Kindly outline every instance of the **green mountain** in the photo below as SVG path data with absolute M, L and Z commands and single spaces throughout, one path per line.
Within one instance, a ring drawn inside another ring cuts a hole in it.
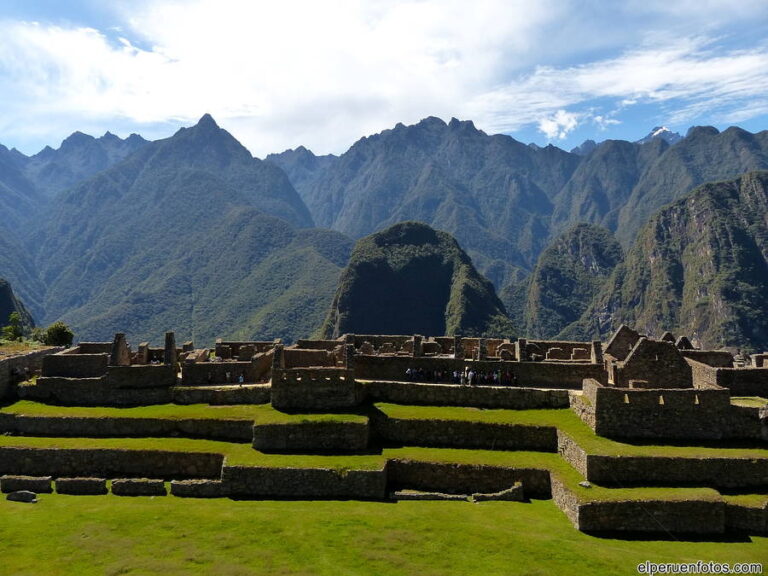
M 51 215 L 31 236 L 41 277 L 46 286 L 45 311 L 48 322 L 60 318 L 69 323 L 81 339 L 109 339 L 118 328 L 135 340 L 158 337 L 166 329 L 176 329 L 179 339 L 194 338 L 209 344 L 215 336 L 261 338 L 304 336 L 320 324 L 352 246 L 350 240 L 335 232 L 300 229 L 313 224 L 310 215 L 285 174 L 276 166 L 253 158 L 244 147 L 206 115 L 193 128 L 183 129 L 170 138 L 145 145 L 123 161 L 57 196 Z
M 524 275 L 532 268 L 539 253 L 546 245 L 553 200 L 579 163 L 580 157 L 551 146 L 535 149 L 503 135 L 489 136 L 475 128 L 472 122 L 453 119 L 448 124 L 437 118 L 428 118 L 411 127 L 398 124 L 395 128 L 360 140 L 338 158 L 315 168 L 312 177 L 293 181 L 317 223 L 358 238 L 404 220 L 417 220 L 453 234 L 479 267 L 498 287 Z M 285 158 L 271 157 L 273 161 L 292 172 Z
M 29 304 L 35 315 L 40 318 L 42 310 L 43 288 L 28 252 L 24 247 L 23 239 L 34 217 L 41 212 L 44 203 L 44 199 L 24 174 L 22 168 L 25 157 L 16 150 L 9 150 L 0 144 L 0 274 L 15 286 L 20 297 Z M 0 315 L 0 322 L 6 321 Z
M 338 159 L 336 155 L 325 155 L 317 156 L 302 145 L 295 149 L 287 150 L 281 153 L 268 155 L 265 160 L 279 166 L 286 174 L 292 184 L 301 195 L 302 191 L 311 189 L 316 183 L 318 179 L 334 166 Z
M 27 223 L 40 209 L 43 199 L 41 195 L 25 175 L 22 168 L 23 156 L 13 150 L 9 150 L 0 144 L 0 224 L 14 235 L 20 234 Z
M 453 234 L 478 267 L 499 288 L 512 284 L 510 291 L 532 272 L 542 251 L 560 234 L 579 223 L 592 223 L 611 230 L 626 249 L 630 246 L 640 227 L 659 209 L 708 181 L 733 178 L 749 170 L 768 169 L 768 132 L 753 134 L 734 127 L 721 133 L 710 127 L 692 128 L 684 139 L 655 136 L 659 128 L 638 142 L 612 141 L 581 147 L 572 154 L 551 146 L 544 148 L 524 145 L 505 135 L 486 136 L 469 122 L 428 118 L 410 127 L 399 124 L 394 128 L 360 140 L 339 157 L 317 157 L 302 148 L 268 158 L 286 170 L 317 223 L 359 238 L 400 221 L 417 220 Z
M 575 223 L 586 222 L 616 231 L 618 224 L 620 212 L 627 202 L 636 184 L 653 163 L 669 149 L 669 143 L 660 139 L 655 139 L 641 145 L 624 141 L 608 140 L 601 143 L 586 156 L 557 196 L 552 217 L 552 231 L 565 230 Z
M 34 326 L 34 322 L 30 314 L 19 299 L 15 296 L 12 288 L 9 282 L 4 279 L 0 278 L 0 327 L 7 326 L 10 315 L 15 312 L 19 313 L 22 325 L 30 328 Z
M 47 147 L 37 154 L 22 160 L 23 170 L 26 176 L 40 193 L 47 197 L 52 197 L 64 190 L 118 163 L 149 143 L 136 133 L 124 139 L 108 132 L 98 139 L 80 132 L 75 132 L 63 141 L 58 149 Z
M 352 250 L 352 240 L 336 232 L 312 229 L 295 229 L 283 220 L 266 215 L 251 207 L 234 206 L 202 225 L 208 240 L 201 239 L 192 250 L 185 241 L 163 253 L 139 255 L 117 270 L 87 301 L 63 314 L 62 320 L 73 327 L 82 339 L 109 340 L 118 329 L 127 333 L 129 340 L 136 343 L 146 339 L 157 341 L 166 330 L 174 329 L 179 340 L 191 339 L 200 345 L 211 345 L 216 337 L 269 340 L 280 337 L 290 342 L 310 334 L 322 323 L 342 270 Z
M 753 134 L 737 127 L 731 127 L 721 133 L 713 127 L 693 127 L 684 139 L 670 147 L 644 170 L 621 211 L 615 231 L 620 242 L 625 246 L 630 245 L 639 230 L 657 210 L 675 200 L 682 197 L 697 186 L 709 182 L 733 178 L 746 172 L 768 169 L 768 130 Z
M 433 336 L 459 334 L 467 336 L 489 335 L 511 337 L 514 331 L 502 305 L 489 281 L 477 273 L 470 259 L 451 235 L 417 222 L 404 222 L 359 240 L 356 244 L 349 263 L 342 276 L 323 329 L 326 338 L 337 337 L 342 333 L 420 334 Z
M 768 172 L 753 172 L 731 180 L 706 184 L 654 215 L 642 229 L 623 263 L 619 264 L 596 298 L 579 320 L 564 331 L 565 336 L 585 338 L 608 335 L 623 323 L 635 326 L 642 332 L 659 335 L 666 330 L 687 335 L 707 348 L 726 346 L 746 346 L 760 350 L 768 348 L 768 184 Z
M 520 332 L 532 338 L 553 338 L 569 325 L 579 319 L 597 294 L 612 271 L 622 259 L 621 247 L 608 230 L 590 224 L 580 224 L 555 239 L 541 255 L 531 276 L 521 283 L 507 287 L 502 294 L 502 298 L 516 326 L 520 326 Z

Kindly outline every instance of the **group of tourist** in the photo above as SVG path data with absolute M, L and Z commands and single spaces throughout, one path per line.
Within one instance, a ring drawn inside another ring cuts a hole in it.
M 465 366 L 464 370 L 426 370 L 422 368 L 406 368 L 406 380 L 418 382 L 451 383 L 465 385 L 498 385 L 506 386 L 517 385 L 517 376 L 510 371 L 503 372 L 498 369 L 489 371 L 485 370 L 478 370 Z

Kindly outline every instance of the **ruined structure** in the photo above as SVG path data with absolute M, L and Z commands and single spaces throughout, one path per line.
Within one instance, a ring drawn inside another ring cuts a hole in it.
M 44 356 L 38 379 L 5 386 L 5 395 L 60 406 L 59 413 L 30 414 L 10 403 L 0 414 L 0 490 L 67 491 L 71 493 L 166 494 L 164 480 L 171 480 L 171 492 L 179 496 L 222 497 L 507 499 L 552 498 L 579 529 L 719 533 L 730 530 L 768 531 L 768 354 L 754 354 L 748 366 L 738 367 L 729 352 L 694 350 L 688 339 L 667 333 L 658 341 L 622 325 L 608 343 L 394 335 L 347 334 L 331 340 L 301 340 L 288 347 L 280 341 L 217 341 L 214 348 L 177 347 L 173 333 L 166 333 L 162 349 L 141 342 L 135 352 L 121 333 L 112 342 L 86 343 Z M 112 438 L 109 447 L 56 449 L 56 436 Z M 230 461 L 226 446 L 246 442 L 253 447 L 253 462 Z M 311 453 L 327 465 L 289 464 L 294 453 Z M 143 438 L 176 437 L 169 450 L 142 445 Z M 221 453 L 194 448 L 197 437 L 220 440 Z M 188 404 L 208 404 L 207 417 L 184 417 Z M 733 499 L 719 489 L 754 493 L 753 504 Z M 614 486 L 639 495 L 618 501 L 610 495 Z M 161 415 L 145 416 L 139 407 L 162 404 Z M 50 445 L 24 442 L 31 435 L 51 438 Z M 102 406 L 126 407 L 117 415 L 100 413 Z M 688 449 L 664 449 L 666 442 L 687 443 Z M 644 486 L 663 486 L 666 490 L 653 497 Z M 126 445 L 116 449 L 114 439 L 126 437 Z M 443 448 L 465 448 L 466 456 Z M 653 440 L 653 446 L 626 443 Z

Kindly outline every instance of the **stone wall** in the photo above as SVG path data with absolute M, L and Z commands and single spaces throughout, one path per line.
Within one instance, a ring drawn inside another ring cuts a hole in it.
M 354 345 L 355 349 L 359 349 L 365 342 L 369 342 L 377 353 L 383 348 L 386 349 L 392 348 L 395 352 L 401 350 L 406 343 L 413 338 L 413 336 L 403 335 L 363 335 L 355 334 L 353 335 L 347 335 L 347 343 Z
M 591 357 L 591 348 L 592 344 L 588 342 L 558 341 L 526 340 L 525 358 L 532 359 L 536 355 L 548 360 L 582 360 L 589 361 Z
M 726 527 L 725 506 L 721 500 L 662 500 L 582 501 L 553 473 L 551 480 L 553 501 L 566 515 L 577 529 L 587 532 L 631 532 L 664 533 L 717 534 L 723 533 Z
M 451 373 L 455 370 L 461 371 L 467 366 L 476 371 L 489 373 L 499 369 L 504 375 L 508 372 L 517 379 L 517 385 L 524 387 L 544 387 L 570 389 L 580 389 L 583 379 L 592 378 L 602 381 L 606 380 L 603 365 L 580 362 L 532 362 L 455 360 L 451 358 L 437 357 L 422 357 L 416 358 L 405 356 L 355 356 L 355 377 L 361 379 L 403 381 L 407 380 L 406 372 L 407 368 L 421 368 L 427 372 L 441 371 L 445 373 Z
M 213 362 L 208 361 L 184 365 L 182 369 L 182 386 L 194 386 L 217 385 L 232 383 L 238 383 L 238 378 L 242 374 L 245 382 L 251 383 L 255 382 L 254 364 L 250 361 L 235 361 Z
M 693 387 L 699 389 L 714 389 L 721 388 L 717 383 L 717 369 L 692 359 L 688 358 L 686 360 L 690 367 L 691 367 Z
M 622 456 L 591 455 L 587 455 L 587 479 L 604 486 L 658 485 L 671 486 L 684 484 L 725 488 L 757 488 L 764 489 L 768 487 L 768 459 L 736 458 L 693 458 Z
M 641 500 L 637 501 L 600 501 L 584 503 L 579 506 L 578 529 L 585 532 L 598 532 L 609 531 L 688 534 L 717 534 L 725 532 L 725 504 L 721 501 L 695 500 L 668 501 L 664 500 Z
M 258 424 L 252 428 L 253 448 L 263 451 L 300 451 L 305 450 L 316 451 L 362 451 L 368 448 L 369 434 L 369 426 L 367 422 L 307 422 L 291 424 Z
M 107 383 L 105 378 L 81 378 L 39 377 L 34 385 L 21 385 L 16 389 L 20 398 L 50 402 L 64 405 L 85 406 L 130 406 L 154 404 L 164 404 L 172 401 L 173 393 L 171 388 L 116 389 Z
M 748 368 L 723 368 L 717 369 L 717 384 L 730 390 L 733 396 L 759 396 L 764 398 L 768 398 L 768 367 L 760 368 L 746 367 Z
M 316 366 L 336 366 L 335 358 L 332 352 L 324 350 L 285 348 L 283 352 L 284 356 L 285 368 L 309 367 Z
M 177 436 L 250 442 L 253 435 L 253 421 L 246 420 L 200 419 L 187 419 L 175 420 L 154 418 L 33 416 L 9 414 L 0 414 L 0 433 L 9 433 L 17 435 L 51 437 L 156 437 Z
M 58 347 L 32 351 L 28 353 L 9 357 L 0 360 L 0 400 L 6 397 L 11 391 L 11 386 L 24 378 L 27 373 L 35 373 L 42 370 L 42 364 L 45 357 L 61 352 L 64 348 Z
M 734 531 L 747 532 L 751 534 L 768 532 L 768 505 L 760 507 L 752 507 L 726 502 L 725 507 L 725 522 L 727 530 Z
M 680 352 L 683 357 L 713 367 L 733 367 L 733 356 L 727 351 L 683 350 L 682 350 Z
M 718 439 L 731 438 L 760 439 L 763 433 L 758 408 L 747 408 L 732 406 L 730 402 L 730 391 L 721 388 L 659 389 L 634 389 L 603 386 L 592 380 L 586 380 L 583 386 L 584 394 L 589 403 L 582 403 L 578 412 L 586 423 L 593 426 L 597 435 L 614 438 Z M 585 418 L 587 411 L 593 414 Z
M 372 417 L 371 422 L 374 434 L 384 441 L 403 445 L 416 446 L 472 448 L 503 450 L 525 450 L 549 452 L 557 452 L 557 432 L 554 427 L 542 426 L 531 426 L 450 420 L 438 420 L 394 419 L 380 413 Z
M 597 454 L 587 454 L 581 446 L 567 434 L 560 431 L 558 435 L 558 453 L 583 476 L 588 480 L 604 486 L 646 486 L 653 485 L 664 486 L 687 485 L 710 486 L 726 488 L 768 488 L 768 459 L 715 457 L 711 458 L 690 457 L 636 456 L 616 456 Z
M 113 388 L 126 389 L 154 388 L 175 386 L 177 378 L 175 368 L 171 365 L 149 365 L 117 366 L 109 366 L 107 370 L 106 383 Z
M 386 466 L 380 470 L 340 470 L 317 468 L 277 468 L 225 466 L 222 475 L 223 488 L 232 496 L 257 497 L 314 498 L 327 498 L 377 500 L 384 499 L 386 495 L 387 477 Z
M 339 346 L 344 344 L 344 339 L 332 340 L 319 340 L 299 339 L 296 343 L 296 347 L 302 349 L 308 349 L 332 351 L 334 350 Z
M 491 408 L 522 409 L 567 408 L 569 404 L 569 394 L 567 390 L 550 389 L 546 390 L 505 386 L 465 386 L 459 385 L 385 381 L 373 381 L 362 384 L 367 397 L 374 401 L 418 405 L 451 406 L 465 406 Z
M 360 388 L 354 379 L 353 371 L 341 368 L 273 369 L 273 373 L 271 393 L 271 402 L 275 408 L 283 410 L 332 410 L 357 406 L 361 400 Z
M 168 479 L 179 478 L 220 478 L 223 462 L 223 456 L 219 454 L 145 450 L 99 449 L 71 449 L 0 447 L 0 474 L 19 474 L 37 476 L 91 476 L 96 475 L 109 478 L 132 477 L 148 477 Z
M 111 354 L 112 342 L 80 342 L 74 349 L 70 349 L 70 354 Z
M 172 401 L 177 404 L 197 404 L 201 403 L 215 405 L 260 404 L 269 404 L 271 397 L 271 384 L 248 384 L 246 385 L 206 386 L 177 386 L 172 389 Z
M 654 341 L 641 337 L 625 360 L 616 367 L 613 384 L 619 387 L 629 387 L 632 380 L 647 381 L 653 388 L 692 388 L 691 368 L 673 343 L 664 341 Z
M 72 354 L 60 353 L 47 356 L 43 359 L 42 370 L 42 375 L 48 377 L 85 378 L 94 378 L 104 376 L 107 370 L 109 354 Z
M 270 351 L 262 353 L 257 353 L 252 360 L 252 367 L 253 371 L 252 376 L 254 382 L 268 381 L 271 377 L 271 371 L 274 359 L 274 349 L 270 350 Z
M 498 466 L 423 462 L 404 459 L 392 459 L 388 463 L 389 482 L 392 489 L 410 489 L 458 494 L 469 494 L 477 492 L 498 492 L 511 487 L 517 482 L 522 482 L 526 496 L 538 498 L 547 498 L 551 495 L 550 482 L 550 473 L 546 470 L 522 468 L 511 468 Z
M 588 456 L 584 449 L 566 433 L 558 430 L 557 437 L 557 448 L 558 454 L 585 478 L 588 478 Z

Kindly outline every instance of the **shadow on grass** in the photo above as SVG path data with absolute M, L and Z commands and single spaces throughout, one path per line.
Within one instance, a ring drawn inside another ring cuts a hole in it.
M 748 543 L 753 541 L 750 535 L 746 533 L 731 532 L 723 534 L 695 534 L 677 533 L 673 534 L 665 532 L 633 532 L 623 531 L 597 532 L 585 531 L 584 533 L 596 538 L 608 540 L 631 541 L 645 541 L 649 542 L 662 541 L 699 542 L 724 543 Z

